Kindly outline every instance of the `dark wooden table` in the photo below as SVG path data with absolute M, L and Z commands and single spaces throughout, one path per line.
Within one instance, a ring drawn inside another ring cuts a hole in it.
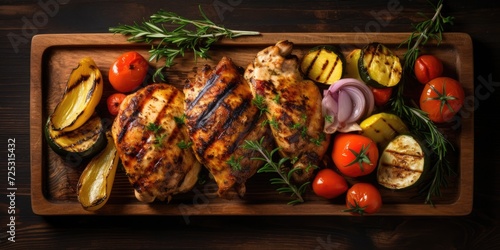
M 33 35 L 52 33 L 107 33 L 108 27 L 140 20 L 162 8 L 190 18 L 198 18 L 198 5 L 184 1 L 99 1 L 77 0 L 5 1 L 0 1 L 0 50 L 1 55 L 0 80 L 0 139 L 2 143 L 0 177 L 0 249 L 49 248 L 53 249 L 72 248 L 120 249 L 153 248 L 199 248 L 338 249 L 402 248 L 457 249 L 500 249 L 500 221 L 496 210 L 500 208 L 500 147 L 496 144 L 500 137 L 499 101 L 500 43 L 500 4 L 493 1 L 446 1 L 443 13 L 455 17 L 455 25 L 446 27 L 446 31 L 468 33 L 472 37 L 474 50 L 474 85 L 490 86 L 489 92 L 476 99 L 475 119 L 474 192 L 473 210 L 470 215 L 457 217 L 414 217 L 410 216 L 334 217 L 313 216 L 303 217 L 276 216 L 272 217 L 244 216 L 191 216 L 189 223 L 179 216 L 87 216 L 43 217 L 32 213 L 30 194 L 30 150 L 29 129 L 30 43 Z M 412 24 L 424 19 L 416 13 L 421 12 L 429 16 L 433 14 L 425 0 L 400 1 L 394 0 L 356 1 L 239 1 L 212 0 L 198 2 L 212 20 L 234 29 L 276 32 L 412 32 Z M 10 138 L 15 138 L 16 155 L 15 230 L 15 242 L 9 242 L 10 198 L 7 189 L 7 145 Z

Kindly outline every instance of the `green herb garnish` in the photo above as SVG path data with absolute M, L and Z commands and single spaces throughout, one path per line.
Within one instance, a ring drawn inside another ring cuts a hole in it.
M 178 117 L 174 116 L 174 121 L 175 119 L 176 124 L 181 125 L 185 124 L 185 120 L 186 116 L 184 113 L 181 117 Z
M 319 133 L 319 134 L 318 138 L 311 138 L 310 141 L 316 145 L 319 146 L 326 140 L 326 136 L 324 132 L 323 132 Z
M 243 156 L 241 156 L 237 158 L 233 155 L 232 154 L 229 160 L 227 160 L 227 162 L 231 167 L 232 169 L 236 171 L 240 171 L 242 169 L 241 162 L 242 158 L 243 160 Z
M 429 118 L 427 113 L 416 107 L 410 106 L 405 102 L 404 91 L 405 79 L 404 75 L 411 74 L 416 60 L 420 52 L 419 47 L 425 44 L 430 39 L 436 39 L 439 45 L 442 39 L 443 24 L 452 24 L 453 17 L 443 17 L 441 13 L 442 6 L 442 1 L 439 1 L 437 6 L 433 6 L 435 10 L 435 14 L 431 19 L 421 22 L 415 26 L 415 30 L 406 41 L 402 43 L 408 45 L 408 51 L 404 54 L 405 68 L 403 72 L 402 82 L 398 85 L 396 94 L 391 103 L 391 107 L 395 114 L 407 121 L 413 133 L 424 140 L 433 155 L 434 166 L 430 172 L 434 175 L 431 182 L 421 188 L 420 193 L 428 192 L 425 196 L 425 203 L 433 204 L 432 198 L 441 194 L 440 189 L 447 185 L 447 178 L 454 173 L 452 167 L 445 157 L 448 148 L 453 148 L 452 145 L 438 129 L 434 123 Z
M 203 20 L 190 20 L 171 12 L 161 10 L 151 16 L 149 20 L 131 25 L 121 25 L 109 28 L 110 32 L 117 33 L 129 36 L 127 41 L 134 42 L 138 42 L 151 44 L 150 55 L 149 60 L 158 62 L 162 58 L 166 59 L 164 65 L 158 68 L 153 75 L 153 79 L 158 79 L 165 81 L 163 73 L 164 69 L 173 65 L 175 57 L 184 56 L 185 51 L 192 51 L 195 58 L 209 58 L 208 51 L 213 44 L 223 37 L 232 39 L 236 37 L 243 36 L 259 35 L 261 33 L 254 31 L 249 31 L 233 30 L 217 25 L 208 18 L 202 10 L 200 5 L 199 9 Z
M 262 157 L 256 157 L 251 159 L 256 160 L 261 160 L 266 164 L 257 171 L 259 173 L 277 173 L 280 178 L 271 178 L 270 180 L 271 184 L 276 185 L 283 185 L 276 190 L 280 193 L 290 193 L 293 200 L 287 203 L 290 205 L 292 205 L 305 202 L 302 196 L 310 183 L 310 182 L 304 183 L 298 187 L 292 183 L 291 179 L 294 172 L 298 171 L 303 169 L 296 168 L 289 170 L 291 171 L 286 172 L 284 164 L 291 159 L 285 157 L 281 158 L 278 162 L 274 162 L 273 158 L 276 152 L 278 152 L 280 148 L 276 148 L 270 152 L 265 149 L 262 144 L 263 144 L 264 137 L 257 141 L 250 141 L 246 140 L 243 148 L 256 151 L 260 153 Z
M 178 141 L 177 146 L 181 149 L 186 149 L 192 146 L 193 143 L 191 141 L 187 142 L 183 140 L 179 142 Z
M 405 71 L 409 71 L 413 70 L 414 64 L 419 55 L 420 51 L 420 46 L 424 45 L 431 39 L 437 40 L 438 46 L 442 40 L 442 33 L 444 30 L 444 24 L 453 24 L 454 17 L 450 16 L 444 17 L 441 12 L 442 6 L 443 8 L 442 0 L 440 0 L 437 5 L 433 5 L 429 2 L 435 10 L 434 16 L 430 19 L 423 14 L 419 13 L 421 15 L 425 18 L 427 18 L 427 20 L 421 22 L 414 26 L 415 30 L 410 36 L 407 40 L 400 44 L 400 46 L 406 45 L 408 49 L 403 56 Z
M 154 122 L 150 122 L 146 127 L 146 129 L 154 133 L 155 134 L 159 133 L 162 129 L 161 125 L 153 123 Z
M 269 112 L 265 102 L 265 99 L 263 95 L 256 95 L 252 101 L 252 102 L 260 111 L 260 115 L 264 114 L 265 113 Z
M 156 148 L 160 148 L 163 147 L 163 141 L 166 136 L 166 134 L 159 134 L 155 135 L 155 138 L 154 145 Z

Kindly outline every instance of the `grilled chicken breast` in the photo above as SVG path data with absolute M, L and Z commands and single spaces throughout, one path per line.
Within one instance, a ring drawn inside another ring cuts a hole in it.
M 186 126 L 182 122 L 184 107 L 184 95 L 182 91 L 172 86 L 165 84 L 152 84 L 126 97 L 121 104 L 119 113 L 116 117 L 112 126 L 112 134 L 118 153 L 130 182 L 134 188 L 137 199 L 144 202 L 152 202 L 155 198 L 161 200 L 170 200 L 172 195 L 188 191 L 196 184 L 201 165 L 197 160 L 189 146 L 189 138 Z
M 267 115 L 274 138 L 282 156 L 296 159 L 293 168 L 299 168 L 299 171 L 295 171 L 293 176 L 295 181 L 302 183 L 310 179 L 313 173 L 313 166 L 318 166 L 327 149 L 330 140 L 329 135 L 323 133 L 324 120 L 321 110 L 321 104 L 322 96 L 318 87 L 312 81 L 303 79 L 299 69 L 298 57 L 292 55 L 293 43 L 286 41 L 280 41 L 276 45 L 268 47 L 258 53 L 253 61 L 246 69 L 244 76 L 250 85 L 253 94 L 256 98 L 260 96 L 267 108 Z
M 272 137 L 267 127 L 261 125 L 267 117 L 260 115 L 260 111 L 252 102 L 253 96 L 248 85 L 242 75 L 243 68 L 240 72 L 236 65 L 228 58 L 224 56 L 215 68 L 206 65 L 198 71 L 193 79 L 189 79 L 184 88 L 186 124 L 189 131 L 190 138 L 193 143 L 193 149 L 198 159 L 212 174 L 218 186 L 218 195 L 227 198 L 233 196 L 230 191 L 233 187 L 239 195 L 243 196 L 246 190 L 245 183 L 262 165 L 262 161 L 252 160 L 259 153 L 250 150 L 242 149 L 245 140 L 259 140 L 265 136 L 263 145 L 268 148 L 272 145 Z

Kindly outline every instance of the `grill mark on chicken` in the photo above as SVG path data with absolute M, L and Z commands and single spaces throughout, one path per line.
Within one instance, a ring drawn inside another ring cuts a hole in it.
M 165 84 L 152 84 L 126 97 L 121 105 L 119 114 L 115 119 L 112 128 L 112 132 L 117 149 L 130 183 L 134 188 L 137 199 L 144 202 L 151 202 L 156 198 L 160 200 L 171 199 L 172 195 L 190 190 L 194 186 L 201 165 L 196 159 L 191 148 L 181 149 L 177 143 L 190 140 L 185 126 L 176 122 L 174 117 L 179 117 L 183 114 L 184 94 L 173 86 Z M 154 124 L 160 128 L 153 131 L 149 129 L 149 124 Z
M 233 154 L 237 147 L 241 144 L 242 140 L 246 137 L 251 130 L 257 123 L 259 119 L 259 117 L 255 115 L 252 117 L 254 117 L 251 123 L 247 123 L 247 126 L 243 128 L 243 132 L 241 130 L 233 144 L 228 146 L 227 150 L 224 155 L 226 158 Z M 251 101 L 247 100 L 246 99 L 243 103 L 230 113 L 232 114 L 223 126 L 223 132 L 221 133 L 226 133 L 227 130 L 232 127 L 233 122 L 241 115 L 245 113 L 250 107 Z
M 189 102 L 189 104 L 186 108 L 186 111 L 190 111 L 193 107 L 197 105 L 202 98 L 213 85 L 215 85 L 215 83 L 219 81 L 220 75 L 218 74 L 212 74 L 208 80 L 207 81 L 205 86 L 193 101 Z M 208 70 L 206 69 L 208 68 L 204 68 L 204 71 Z
M 193 144 L 193 148 L 198 158 L 213 175 L 218 187 L 217 194 L 221 197 L 228 198 L 232 195 L 229 189 L 234 188 L 238 195 L 243 196 L 246 189 L 244 183 L 262 166 L 263 162 L 250 160 L 254 156 L 252 151 L 240 147 L 245 140 L 258 140 L 264 136 L 266 139 L 264 143 L 266 148 L 272 143 L 268 128 L 258 125 L 263 121 L 265 116 L 259 116 L 259 110 L 252 102 L 253 96 L 247 83 L 236 65 L 228 58 L 224 56 L 215 68 L 208 66 L 203 67 L 189 83 L 185 85 L 184 91 L 186 95 L 185 105 L 186 123 Z M 238 159 L 240 166 L 237 170 L 230 164 L 229 159 Z
M 196 125 L 193 130 L 197 130 L 204 127 L 211 116 L 219 107 L 222 103 L 223 104 L 228 95 L 230 95 L 232 92 L 237 86 L 238 81 L 232 81 L 227 84 L 225 89 L 219 93 L 209 105 L 203 110 L 202 114 L 198 117 L 196 121 Z M 207 91 L 202 91 L 198 96 L 202 95 L 202 94 Z
M 211 157 L 204 153 L 211 148 L 217 140 L 224 137 L 233 126 L 233 125 L 239 118 L 242 115 L 249 112 L 248 110 L 252 107 L 251 105 L 252 99 L 249 94 L 249 98 L 243 99 L 239 106 L 232 109 L 226 104 L 225 100 L 238 86 L 239 82 L 233 80 L 234 85 L 224 89 L 223 94 L 216 97 L 218 105 L 214 108 L 210 109 L 208 108 L 205 110 L 211 110 L 210 114 L 201 114 L 205 118 L 205 122 L 209 120 L 218 107 L 224 107 L 227 111 L 229 115 L 227 120 L 222 125 L 218 131 L 212 131 L 208 139 L 202 143 L 202 146 L 196 149 L 197 153 L 204 156 Z M 246 126 L 240 131 L 239 131 L 237 139 L 230 145 L 226 149 L 223 153 L 223 158 L 225 159 L 230 157 L 248 134 L 258 123 L 260 119 L 257 114 L 256 116 L 257 110 L 252 112 L 253 118 L 251 122 L 246 124 Z M 202 123 L 197 121 L 195 127 L 191 132 L 194 133 L 199 129 L 203 128 Z
M 117 140 L 118 142 L 122 142 L 123 138 L 126 133 L 126 132 L 130 130 L 130 127 L 137 118 L 143 108 L 143 105 L 148 102 L 148 101 L 150 97 L 153 93 L 152 91 L 147 91 L 145 92 L 149 95 L 139 96 L 135 96 L 130 100 L 131 104 L 127 108 L 118 118 L 123 126 L 120 131 L 118 135 Z M 128 115 L 127 114 L 127 113 L 131 113 L 132 114 Z

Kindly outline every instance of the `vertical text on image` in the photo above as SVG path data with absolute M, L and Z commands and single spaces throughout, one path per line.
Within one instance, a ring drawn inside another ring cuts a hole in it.
M 6 224 L 7 228 L 7 234 L 9 235 L 8 240 L 15 243 L 16 225 L 16 190 L 17 192 L 16 183 L 16 154 L 15 150 L 16 150 L 16 138 L 8 138 L 7 141 L 7 196 L 8 201 L 7 214 L 11 216 L 8 217 L 9 223 Z

